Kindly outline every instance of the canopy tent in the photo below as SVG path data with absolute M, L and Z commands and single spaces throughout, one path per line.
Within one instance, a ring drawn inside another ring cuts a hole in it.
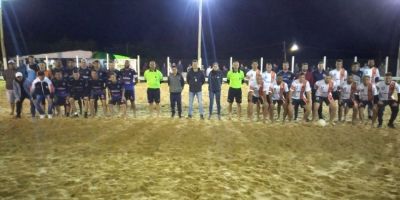
M 79 58 L 83 58 L 88 59 L 93 57 L 94 52 L 90 51 L 79 50 L 75 50 L 73 51 L 69 51 L 57 52 L 47 53 L 32 55 L 33 56 L 38 59 L 45 59 L 47 55 L 48 60 L 49 59 L 55 59 L 59 58 L 64 59 L 74 59 L 77 55 Z M 24 59 L 31 55 L 24 55 L 26 56 L 21 56 L 18 58 L 23 59 Z
M 106 59 L 107 57 L 107 53 L 103 52 L 94 52 L 92 56 L 93 59 Z M 124 55 L 116 54 L 109 54 L 109 59 L 130 59 L 130 57 Z

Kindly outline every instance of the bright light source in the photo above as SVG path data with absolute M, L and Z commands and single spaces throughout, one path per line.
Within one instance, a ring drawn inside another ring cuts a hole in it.
M 299 46 L 297 44 L 293 44 L 291 48 L 290 47 L 290 51 L 295 52 L 293 51 L 298 51 L 299 50 Z

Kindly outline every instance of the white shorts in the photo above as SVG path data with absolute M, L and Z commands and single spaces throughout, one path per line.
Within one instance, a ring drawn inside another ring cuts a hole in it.
M 15 103 L 15 98 L 13 90 L 6 90 L 6 95 L 9 103 Z

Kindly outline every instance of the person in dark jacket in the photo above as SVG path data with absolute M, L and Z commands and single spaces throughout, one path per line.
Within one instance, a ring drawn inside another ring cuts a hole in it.
M 23 74 L 21 72 L 17 72 L 15 75 L 15 79 L 13 82 L 13 91 L 15 99 L 16 107 L 16 118 L 21 118 L 22 107 L 23 103 L 24 100 L 27 99 L 30 101 L 31 105 L 31 109 L 32 117 L 35 117 L 35 108 L 32 101 L 29 90 L 30 85 L 28 80 L 24 78 Z
M 75 101 L 81 101 L 83 100 L 85 106 L 84 107 L 84 112 L 85 110 L 84 117 L 87 118 L 88 116 L 89 95 L 90 95 L 87 89 L 88 89 L 88 82 L 80 76 L 80 74 L 78 70 L 74 70 L 73 73 L 73 78 L 69 80 L 68 85 L 68 89 L 69 89 L 68 93 L 70 94 L 69 99 L 71 110 L 70 114 L 71 113 L 72 115 L 72 112 L 74 117 L 78 117 L 78 113 L 76 111 Z
M 15 99 L 13 91 L 13 82 L 15 78 L 16 70 L 15 64 L 14 60 L 9 60 L 8 63 L 8 69 L 7 69 L 3 72 L 3 76 L 6 83 L 5 85 L 6 89 L 6 94 L 10 108 L 11 111 L 10 114 L 12 116 L 14 115 L 15 107 Z
M 47 100 L 48 108 L 47 110 L 48 114 L 48 118 L 50 119 L 52 118 L 53 110 L 53 103 L 52 99 L 54 94 L 54 88 L 52 82 L 46 76 L 45 78 L 45 73 L 42 71 L 38 71 L 37 76 L 37 77 L 32 83 L 30 92 L 36 108 L 40 114 L 40 119 L 44 119 L 45 117 L 45 110 L 42 104 L 42 102 Z
M 199 69 L 198 65 L 198 61 L 196 59 L 192 61 L 192 70 L 189 71 L 187 75 L 187 81 L 189 85 L 189 111 L 188 118 L 192 118 L 193 110 L 193 105 L 194 97 L 197 96 L 198 103 L 200 115 L 200 119 L 204 119 L 204 114 L 202 102 L 202 86 L 205 82 L 205 77 L 203 72 Z
M 172 72 L 169 76 L 168 78 L 168 82 L 170 94 L 171 115 L 172 119 L 175 115 L 175 105 L 177 105 L 178 115 L 180 119 L 182 116 L 182 107 L 181 94 L 184 87 L 184 80 L 183 76 L 179 73 L 176 65 L 172 65 Z
M 212 67 L 212 71 L 210 72 L 208 76 L 209 88 L 209 96 L 210 100 L 209 109 L 209 115 L 208 119 L 211 119 L 213 108 L 214 100 L 214 96 L 216 101 L 217 109 L 218 119 L 221 120 L 221 103 L 220 99 L 221 95 L 221 87 L 223 80 L 223 75 L 221 71 L 219 69 L 219 64 L 215 62 Z

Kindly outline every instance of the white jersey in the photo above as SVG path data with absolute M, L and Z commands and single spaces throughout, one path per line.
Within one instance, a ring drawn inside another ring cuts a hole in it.
M 302 99 L 306 98 L 306 92 L 310 92 L 311 90 L 311 88 L 309 83 L 306 79 L 305 82 L 306 83 L 300 83 L 299 79 L 296 79 L 296 80 L 292 82 L 292 84 L 290 88 L 290 90 L 292 93 L 292 99 L 297 99 L 295 100 Z
M 316 88 L 316 94 L 314 94 L 318 97 L 328 97 L 329 93 L 331 93 L 337 90 L 337 86 L 335 82 L 333 81 L 329 82 L 331 83 L 326 83 L 324 79 L 321 80 L 316 82 L 314 86 L 315 90 Z
M 276 81 L 275 82 L 276 77 L 276 73 L 272 71 L 270 72 L 265 71 L 262 75 L 264 82 L 270 85 L 274 84 Z
M 357 90 L 359 97 L 361 101 L 368 101 L 373 100 L 373 97 L 379 94 L 378 93 L 376 86 L 373 84 L 372 84 L 365 86 L 364 84 L 360 84 L 359 86 L 358 84 Z M 369 99 L 369 97 L 370 95 L 372 99 Z
M 286 83 L 282 81 L 281 84 L 274 83 L 273 86 L 273 91 L 272 100 L 282 100 L 283 98 L 282 94 L 284 93 L 288 93 L 289 91 L 289 89 L 287 83 Z
M 388 85 L 384 82 L 386 81 L 381 81 L 376 84 L 376 85 L 379 95 L 379 100 L 383 101 L 392 100 L 396 99 L 397 98 L 393 96 L 396 95 L 399 93 L 400 93 L 399 89 L 399 85 L 394 81 L 393 81 Z
M 335 69 L 330 71 L 329 73 L 332 77 L 332 78 L 336 85 L 340 85 L 347 80 L 347 72 L 346 70 L 342 68 L 343 69 L 339 70 Z
M 371 83 L 375 84 L 375 80 L 376 78 L 380 78 L 380 74 L 378 68 L 374 67 L 369 69 L 364 70 L 364 74 L 365 76 L 369 76 L 371 80 Z
M 263 82 L 263 83 L 262 87 L 263 86 L 261 89 L 261 85 L 256 83 L 257 82 L 251 82 L 250 85 L 250 91 L 253 91 L 253 96 L 256 97 L 260 97 L 260 89 L 264 90 L 261 92 L 265 92 L 266 90 L 267 87 L 268 89 L 268 85 Z
M 341 93 L 340 93 L 342 101 L 343 100 L 347 100 L 351 99 L 352 95 L 353 94 L 351 93 L 356 91 L 352 91 L 353 83 L 352 84 L 348 84 L 347 81 L 343 83 L 342 84 L 340 87 Z M 355 88 L 356 87 L 356 83 L 354 83 Z
M 246 73 L 246 79 L 248 80 L 249 84 L 249 86 L 252 82 L 256 83 L 256 76 L 258 71 L 259 73 L 259 70 L 254 70 L 252 69 Z

